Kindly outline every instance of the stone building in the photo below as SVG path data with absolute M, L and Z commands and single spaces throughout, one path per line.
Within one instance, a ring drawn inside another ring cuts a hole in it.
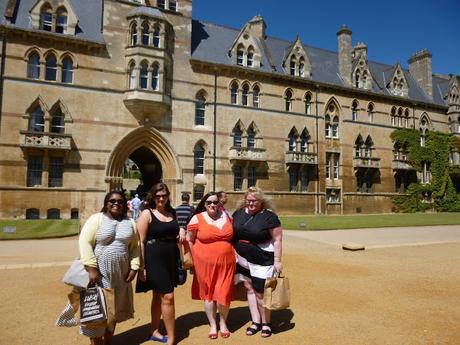
M 265 189 L 280 213 L 324 214 L 390 212 L 392 207 L 391 197 L 418 179 L 429 182 L 429 166 L 421 172 L 414 171 L 406 162 L 406 150 L 391 141 L 390 134 L 397 127 L 417 128 L 423 133 L 434 130 L 460 134 L 460 77 L 432 74 L 430 51 L 423 50 L 410 57 L 408 71 L 399 64 L 388 65 L 368 60 L 366 44 L 352 44 L 352 31 L 346 27 L 339 28 L 337 53 L 310 46 L 297 38 L 287 41 L 267 36 L 264 19 L 256 15 L 239 30 L 192 19 L 192 0 L 0 0 L 1 61 L 0 96 L 0 218 L 70 218 L 85 217 L 100 208 L 105 191 L 124 187 L 124 169 L 127 162 L 138 167 L 143 179 L 140 192 L 161 179 L 170 186 L 173 204 L 178 204 L 181 191 L 190 191 L 196 201 L 207 191 L 225 189 L 230 196 L 230 209 L 250 184 Z M 458 154 L 454 153 L 452 161 L 458 163 Z

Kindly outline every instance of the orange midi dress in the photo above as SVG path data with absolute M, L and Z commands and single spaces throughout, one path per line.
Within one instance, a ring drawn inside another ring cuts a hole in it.
M 229 306 L 232 299 L 233 292 L 234 276 L 236 268 L 236 255 L 231 242 L 233 235 L 233 229 L 231 221 L 227 218 L 227 220 L 221 228 L 208 223 L 203 216 L 203 214 L 197 214 L 197 223 L 188 225 L 187 230 L 194 232 L 196 235 L 192 253 L 194 266 L 194 273 L 192 287 L 192 298 L 202 300 L 211 301 L 215 301 L 219 304 Z

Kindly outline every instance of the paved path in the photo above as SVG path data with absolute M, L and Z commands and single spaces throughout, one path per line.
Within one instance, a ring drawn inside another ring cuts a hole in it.
M 454 225 L 452 226 L 438 226 L 416 227 L 391 227 L 383 228 L 361 229 L 336 230 L 326 231 L 292 231 L 286 230 L 284 235 L 298 237 L 331 245 L 342 247 L 342 245 L 351 242 L 361 244 L 368 248 L 377 248 L 418 245 L 460 242 L 460 226 Z
M 447 243 L 460 242 L 460 226 L 431 226 L 425 227 L 383 228 L 318 231 L 299 231 L 285 230 L 285 241 L 294 241 L 297 237 L 329 245 L 341 247 L 343 244 L 352 242 L 364 245 L 366 249 L 388 247 L 392 247 L 441 243 Z M 0 241 L 0 269 L 11 269 L 37 267 L 68 266 L 72 260 L 78 257 L 78 245 L 76 237 L 61 239 L 7 241 Z

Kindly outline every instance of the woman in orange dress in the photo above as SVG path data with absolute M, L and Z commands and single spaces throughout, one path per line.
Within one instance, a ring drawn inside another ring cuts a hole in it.
M 236 255 L 232 245 L 233 229 L 231 221 L 227 213 L 221 210 L 216 192 L 208 192 L 201 200 L 196 209 L 194 214 L 187 227 L 187 236 L 190 246 L 194 264 L 194 274 L 192 286 L 192 298 L 203 300 L 205 310 L 210 326 L 209 339 L 217 339 L 217 328 L 216 313 L 219 312 L 219 327 L 222 338 L 228 338 L 230 334 L 226 322 L 232 297 L 234 277 L 236 266 Z

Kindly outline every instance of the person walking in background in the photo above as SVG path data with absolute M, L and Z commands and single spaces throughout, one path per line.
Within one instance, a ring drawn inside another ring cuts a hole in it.
M 219 311 L 219 327 L 222 338 L 228 338 L 230 334 L 227 325 L 227 318 L 232 297 L 236 258 L 235 252 L 232 246 L 233 229 L 229 216 L 219 208 L 220 204 L 216 192 L 208 192 L 201 200 L 196 209 L 194 214 L 187 227 L 187 240 L 191 249 L 194 265 L 194 273 L 192 287 L 192 298 L 203 300 L 206 314 L 210 325 L 209 339 L 217 339 L 217 327 L 216 312 Z
M 131 204 L 133 209 L 133 218 L 136 222 L 139 217 L 140 211 L 140 210 L 142 202 L 139 198 L 139 194 L 135 194 L 135 197 L 131 200 Z
M 80 234 L 79 243 L 80 259 L 88 272 L 90 286 L 98 285 L 104 288 L 114 289 L 115 305 L 115 322 L 105 328 L 92 328 L 81 325 L 80 333 L 91 338 L 91 345 L 110 345 L 115 329 L 116 323 L 133 318 L 134 312 L 132 287 L 131 282 L 135 277 L 139 268 L 139 253 L 138 238 L 134 222 L 127 217 L 127 202 L 123 192 L 113 191 L 106 194 L 101 212 L 92 215 L 85 223 Z M 60 318 L 60 322 L 71 315 L 67 310 L 67 306 Z
M 182 200 L 182 204 L 176 207 L 176 212 L 178 223 L 181 228 L 186 229 L 187 224 L 196 209 L 193 206 L 189 204 L 190 199 L 190 195 L 187 193 L 182 193 L 181 200 Z
M 177 244 L 179 238 L 182 243 L 185 239 L 185 229 L 180 230 L 175 211 L 171 206 L 169 198 L 170 193 L 166 183 L 157 183 L 150 190 L 146 198 L 148 205 L 141 213 L 138 222 L 138 228 L 140 240 L 140 248 L 141 268 L 136 286 L 136 292 L 146 292 L 152 289 L 151 316 L 151 333 L 150 340 L 157 341 L 174 345 L 175 319 L 174 289 L 177 285 L 178 277 L 179 250 Z M 161 315 L 168 335 L 162 335 L 159 331 Z
M 270 310 L 263 306 L 265 280 L 273 276 L 274 272 L 281 272 L 282 268 L 281 258 L 282 252 L 282 230 L 279 218 L 272 210 L 272 206 L 260 188 L 250 186 L 233 215 L 234 237 L 234 244 L 237 254 L 237 279 L 244 282 L 246 289 L 252 324 L 246 329 L 246 334 L 250 336 L 261 330 L 262 337 L 269 337 L 272 333 L 270 318 Z
M 225 205 L 227 202 L 227 195 L 225 191 L 220 191 L 216 193 L 218 194 L 217 195 L 220 203 L 220 206 L 222 210 L 227 211 L 225 207 Z

